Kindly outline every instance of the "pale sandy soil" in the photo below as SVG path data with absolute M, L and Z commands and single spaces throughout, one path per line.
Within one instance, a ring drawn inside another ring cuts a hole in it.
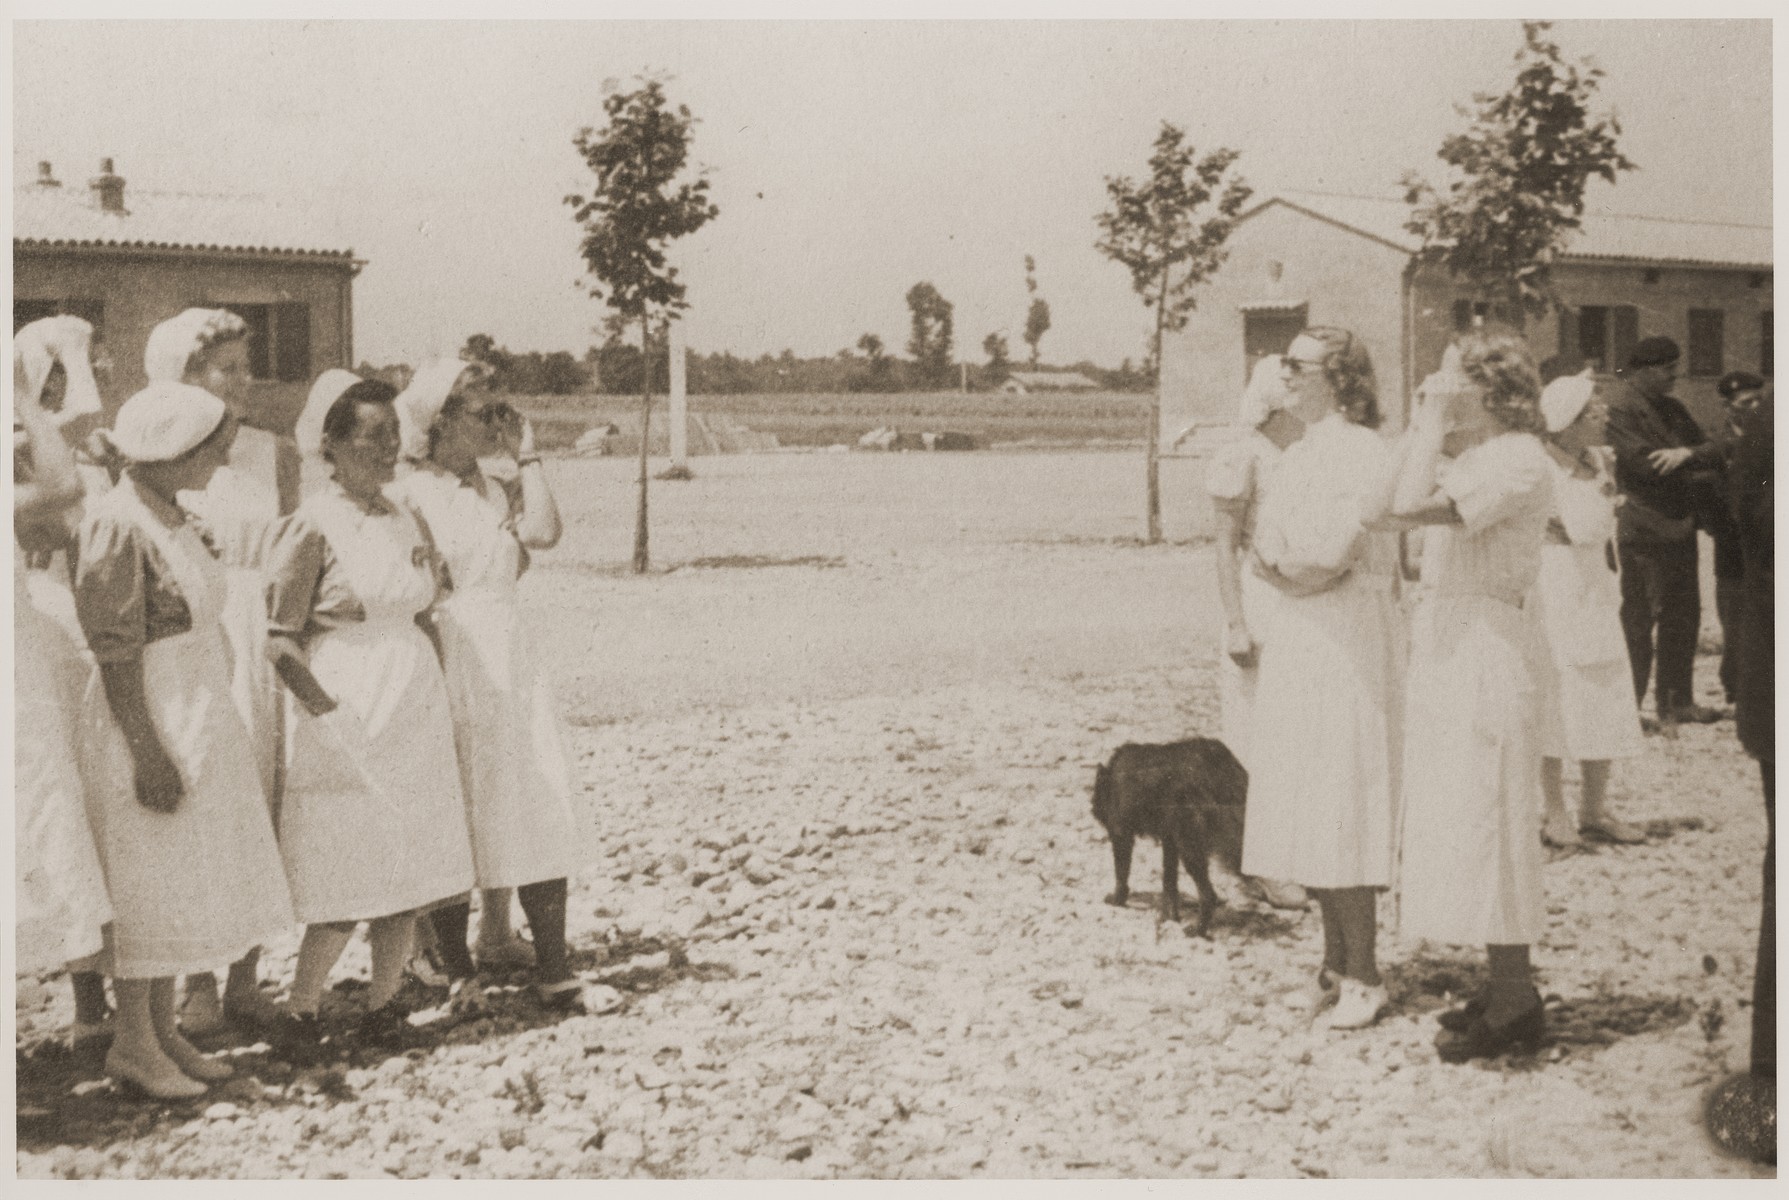
M 1535 957 L 1563 1016 L 1559 1038 L 1538 1060 L 1452 1068 L 1435 1060 L 1433 1014 L 1477 969 L 1471 950 L 1402 945 L 1383 911 L 1382 949 L 1395 1007 L 1375 1029 L 1345 1036 L 1304 1031 L 1282 1001 L 1320 956 L 1316 917 L 1256 908 L 1220 877 L 1230 901 L 1208 942 L 1154 921 L 1157 854 L 1140 852 L 1131 908 L 1109 909 L 1110 853 L 1087 809 L 1091 767 L 1124 740 L 1160 740 L 1216 730 L 1211 664 L 1215 596 L 1181 462 L 1166 464 L 1169 546 L 1137 547 L 1142 474 L 1132 454 L 923 456 L 790 455 L 699 460 L 696 482 L 654 486 L 654 575 L 630 577 L 630 467 L 603 461 L 552 465 L 572 530 L 526 583 L 573 726 L 593 865 L 573 886 L 572 933 L 603 1014 L 552 1020 L 510 987 L 490 1022 L 425 1024 L 410 1055 L 358 1057 L 338 1075 L 292 1074 L 236 1038 L 243 1079 L 190 1110 L 138 1104 L 115 1095 L 95 1067 L 42 1051 L 23 1059 L 25 1099 L 53 1107 L 52 1119 L 20 1130 L 22 1175 L 899 1177 L 1126 1176 L 1769 1176 L 1711 1153 L 1696 1111 L 1706 1084 L 1744 1061 L 1764 822 L 1754 766 L 1737 751 L 1730 724 L 1694 729 L 1616 771 L 1615 804 L 1630 819 L 1660 822 L 1650 845 L 1571 856 L 1547 868 L 1551 931 Z M 29 1048 L 68 1020 L 66 983 L 20 981 L 20 1045 Z M 270 976 L 289 979 L 291 941 L 270 949 Z M 341 972 L 365 971 L 359 944 Z

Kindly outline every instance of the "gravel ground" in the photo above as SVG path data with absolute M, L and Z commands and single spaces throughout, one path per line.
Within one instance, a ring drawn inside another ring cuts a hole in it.
M 414 1048 L 398 1056 L 359 1051 L 337 1069 L 292 1073 L 247 1035 L 226 1040 L 240 1077 L 191 1107 L 134 1102 L 53 1041 L 70 1016 L 64 980 L 18 981 L 19 1173 L 36 1177 L 883 1177 L 1316 1176 L 1775 1177 L 1717 1156 L 1700 1133 L 1698 1100 L 1710 1081 L 1744 1062 L 1764 823 L 1754 766 L 1736 750 L 1730 724 L 1694 728 L 1616 770 L 1615 809 L 1651 827 L 1649 844 L 1568 855 L 1548 865 L 1549 937 L 1535 952 L 1555 1031 L 1536 1057 L 1454 1068 L 1435 1059 L 1433 1014 L 1481 970 L 1471 950 L 1400 944 L 1383 909 L 1382 953 L 1394 1006 L 1376 1028 L 1348 1035 L 1308 1031 L 1283 1001 L 1321 956 L 1316 916 L 1257 907 L 1220 875 L 1227 902 L 1208 941 L 1155 920 L 1158 855 L 1140 852 L 1130 907 L 1109 908 L 1110 852 L 1088 809 L 1092 765 L 1125 740 L 1165 740 L 1215 728 L 1209 568 L 1203 549 L 1125 545 L 1130 459 L 992 460 L 1035 504 L 960 507 L 975 517 L 942 538 L 925 522 L 893 528 L 913 474 L 782 456 L 736 469 L 765 498 L 807 488 L 814 504 L 735 534 L 732 567 L 695 567 L 736 498 L 669 493 L 654 529 L 670 572 L 632 580 L 599 547 L 619 536 L 587 515 L 610 505 L 626 478 L 608 464 L 557 464 L 575 533 L 529 582 L 531 600 L 559 655 L 583 786 L 592 868 L 574 882 L 570 931 L 597 1013 L 561 1018 L 538 1010 L 513 978 L 490 980 L 494 1016 L 457 1024 L 418 989 Z M 989 468 L 918 462 L 925 506 L 947 508 Z M 357 940 L 325 1014 L 351 1015 L 367 963 Z M 269 947 L 267 977 L 289 980 L 294 939 Z M 875 527 L 876 551 L 827 528 Z

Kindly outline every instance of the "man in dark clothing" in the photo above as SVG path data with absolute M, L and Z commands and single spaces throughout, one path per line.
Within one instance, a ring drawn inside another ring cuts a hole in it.
M 1682 403 L 1670 395 L 1681 351 L 1668 337 L 1649 337 L 1637 343 L 1610 404 L 1607 432 L 1616 457 L 1616 483 L 1625 497 L 1618 514 L 1618 547 L 1622 576 L 1621 619 L 1630 655 L 1637 705 L 1644 700 L 1657 651 L 1656 709 L 1661 725 L 1720 720 L 1722 712 L 1694 704 L 1692 674 L 1700 621 L 1696 519 L 1719 505 L 1724 445 L 1710 442 Z
M 1722 637 L 1720 679 L 1729 704 L 1737 704 L 1741 646 L 1740 609 L 1744 570 L 1738 527 L 1725 505 L 1718 505 L 1698 518 L 1700 527 L 1712 537 L 1714 549 L 1715 598 Z M 1725 429 L 1711 440 L 1722 443 L 1724 452 L 1729 458 L 1742 435 L 1746 416 L 1757 407 L 1764 380 L 1748 372 L 1736 371 L 1724 375 L 1716 386 L 1724 404 Z
M 1774 413 L 1768 388 L 1757 408 L 1743 417 L 1743 433 L 1733 451 L 1730 470 L 1735 521 L 1743 551 L 1744 571 L 1739 615 L 1744 653 L 1739 672 L 1737 725 L 1740 742 L 1761 768 L 1768 829 L 1763 868 L 1762 907 L 1754 984 L 1749 1070 L 1722 1081 L 1710 1095 L 1705 1114 L 1707 1129 L 1721 1146 L 1758 1161 L 1776 1162 L 1776 1056 L 1774 885 Z

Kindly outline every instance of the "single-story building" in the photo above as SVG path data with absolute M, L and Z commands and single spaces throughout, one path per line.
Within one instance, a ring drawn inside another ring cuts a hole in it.
M 1011 394 L 1024 394 L 1051 391 L 1091 391 L 1099 389 L 1097 384 L 1078 372 L 1015 371 L 1010 373 L 998 390 Z
M 1388 429 L 1402 428 L 1414 387 L 1436 367 L 1450 338 L 1485 312 L 1445 271 L 1416 264 L 1417 238 L 1403 228 L 1410 210 L 1400 199 L 1287 191 L 1242 214 L 1228 240 L 1228 259 L 1198 293 L 1198 305 L 1184 331 L 1167 336 L 1163 352 L 1163 446 L 1195 454 L 1212 440 L 1229 436 L 1249 370 L 1262 356 L 1281 353 L 1306 325 L 1342 325 L 1364 341 L 1373 358 Z M 1566 351 L 1609 371 L 1620 367 L 1638 338 L 1666 334 L 1685 349 L 1677 393 L 1706 425 L 1719 415 L 1714 384 L 1723 373 L 1737 368 L 1769 375 L 1773 367 L 1772 228 L 1591 212 L 1552 275 L 1562 306 L 1527 324 L 1526 332 L 1541 359 Z
M 63 186 L 48 163 L 40 163 L 37 178 L 15 189 L 13 248 L 14 329 L 44 316 L 71 312 L 92 323 L 112 362 L 112 380 L 104 398 L 110 412 L 145 383 L 142 354 L 154 325 L 190 306 L 222 307 L 240 314 L 249 327 L 248 351 L 256 396 L 286 429 L 297 416 L 314 375 L 332 367 L 352 367 L 352 283 L 363 262 L 306 214 L 258 198 L 130 190 L 108 159 L 87 187 Z

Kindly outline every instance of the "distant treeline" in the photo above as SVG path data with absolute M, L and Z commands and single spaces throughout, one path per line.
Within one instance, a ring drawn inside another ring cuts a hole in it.
M 688 354 L 687 385 L 690 394 L 729 395 L 939 392 L 958 388 L 962 370 L 955 366 L 940 380 L 936 371 L 915 362 L 882 353 L 879 341 L 866 338 L 869 350 L 844 350 L 833 356 L 803 359 L 790 351 L 750 358 L 726 352 Z M 514 352 L 496 344 L 488 335 L 476 334 L 469 338 L 460 356 L 489 365 L 495 389 L 519 395 L 639 395 L 642 384 L 642 355 L 638 343 L 613 337 L 578 358 L 567 352 Z M 1086 377 L 1104 392 L 1142 392 L 1151 387 L 1150 377 L 1127 360 L 1115 371 L 1084 361 L 1064 366 L 1042 365 L 1024 370 L 1071 371 Z M 970 391 L 987 392 L 997 389 L 1009 376 L 1010 364 L 967 364 L 967 384 Z M 651 388 L 660 396 L 668 390 L 668 360 L 661 335 L 651 350 Z M 359 370 L 402 386 L 408 379 L 408 367 L 362 364 Z

